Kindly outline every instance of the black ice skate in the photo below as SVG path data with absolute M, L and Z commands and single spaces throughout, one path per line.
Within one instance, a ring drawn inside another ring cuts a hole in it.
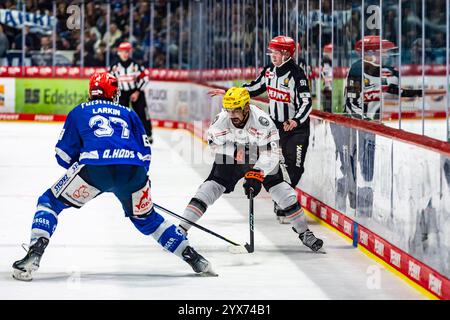
M 320 239 L 316 238 L 312 232 L 308 229 L 306 231 L 298 235 L 303 244 L 308 247 L 313 251 L 315 252 L 319 251 L 322 247 L 324 242 Z M 297 232 L 293 227 L 292 229 L 296 232 Z
M 193 268 L 194 272 L 195 272 L 203 276 L 218 276 L 212 269 L 211 263 L 198 253 L 191 247 L 187 246 L 182 253 L 183 259 Z
M 32 281 L 32 272 L 36 271 L 39 267 L 40 261 L 45 249 L 49 243 L 49 239 L 42 237 L 36 241 L 36 243 L 29 247 L 29 249 L 26 255 L 23 259 L 16 261 L 12 266 L 14 270 L 13 274 L 13 278 L 17 280 L 26 281 Z

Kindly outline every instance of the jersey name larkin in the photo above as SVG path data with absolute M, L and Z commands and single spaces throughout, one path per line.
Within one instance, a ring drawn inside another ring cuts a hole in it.
M 120 116 L 120 110 L 119 110 L 112 108 L 108 108 L 104 107 L 102 108 L 94 109 L 92 110 L 92 114 L 108 113 L 109 114 Z
M 290 93 L 279 90 L 269 86 L 267 86 L 267 91 L 269 99 L 274 100 L 280 102 L 284 102 L 289 103 L 290 101 Z

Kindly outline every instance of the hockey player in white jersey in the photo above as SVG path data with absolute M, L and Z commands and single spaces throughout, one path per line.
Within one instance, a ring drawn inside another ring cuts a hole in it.
M 308 227 L 305 215 L 298 201 L 295 190 L 284 180 L 280 166 L 279 135 L 277 128 L 269 116 L 257 107 L 250 104 L 250 95 L 246 88 L 231 87 L 223 97 L 223 111 L 217 115 L 208 130 L 208 143 L 215 153 L 215 159 L 212 170 L 205 182 L 201 184 L 196 193 L 189 203 L 182 216 L 194 222 L 199 220 L 205 212 L 222 194 L 232 192 L 240 178 L 246 178 L 243 187 L 248 198 L 251 190 L 256 198 L 262 186 L 267 190 L 276 204 L 284 211 L 285 215 L 302 242 L 313 251 L 317 251 L 323 246 L 323 241 L 315 237 Z M 179 227 L 187 232 L 191 226 L 186 223 L 181 223 Z
M 142 234 L 153 237 L 160 245 L 189 264 L 195 272 L 204 275 L 216 275 L 212 270 L 210 263 L 190 246 L 187 237 L 171 223 L 155 212 L 150 194 L 150 182 L 147 175 L 151 157 L 151 150 L 145 130 L 136 113 L 130 109 L 116 103 L 120 94 L 117 78 L 108 73 L 96 73 L 90 78 L 89 89 L 90 101 L 76 106 L 68 115 L 56 147 L 56 161 L 68 171 L 50 188 L 39 197 L 32 225 L 30 244 L 26 257 L 13 263 L 13 277 L 18 280 L 28 281 L 32 280 L 32 273 L 38 269 L 43 254 L 57 226 L 62 211 L 70 207 L 79 208 L 104 192 L 112 192 L 121 203 L 125 215 Z
M 294 54 L 297 46 L 293 38 L 285 36 L 277 36 L 270 40 L 267 50 L 272 62 L 264 68 L 255 80 L 241 85 L 249 91 L 250 97 L 256 97 L 266 92 L 269 100 L 268 113 L 278 130 L 280 138 L 279 143 L 286 175 L 286 179 L 292 188 L 296 188 L 304 172 L 304 165 L 309 144 L 310 130 L 310 113 L 312 109 L 312 102 L 308 78 L 305 72 L 307 68 L 303 61 L 294 62 Z M 281 223 L 288 223 L 283 213 L 275 204 L 274 209 L 277 219 Z M 224 94 L 223 89 L 214 89 L 209 92 L 211 96 Z

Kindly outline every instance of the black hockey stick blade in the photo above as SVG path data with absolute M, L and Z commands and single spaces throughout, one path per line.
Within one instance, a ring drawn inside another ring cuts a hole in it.
M 253 253 L 254 251 L 254 245 L 253 245 L 246 243 L 244 246 L 248 253 Z

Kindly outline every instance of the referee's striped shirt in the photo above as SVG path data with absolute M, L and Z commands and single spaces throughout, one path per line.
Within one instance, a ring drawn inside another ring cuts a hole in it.
M 312 101 L 307 78 L 303 69 L 291 58 L 280 66 L 276 67 L 272 65 L 265 67 L 258 77 L 258 78 L 251 82 L 243 85 L 249 92 L 251 97 L 257 96 L 267 91 L 269 102 L 269 115 L 275 123 L 279 125 L 289 119 L 295 120 L 300 126 L 308 120 L 312 107 Z
M 137 64 L 133 59 L 129 59 L 126 61 L 119 61 L 110 67 L 110 73 L 117 77 L 119 83 L 119 87 L 122 92 L 126 92 L 130 91 L 141 90 L 146 85 L 149 80 L 148 73 L 144 67 L 144 66 Z

